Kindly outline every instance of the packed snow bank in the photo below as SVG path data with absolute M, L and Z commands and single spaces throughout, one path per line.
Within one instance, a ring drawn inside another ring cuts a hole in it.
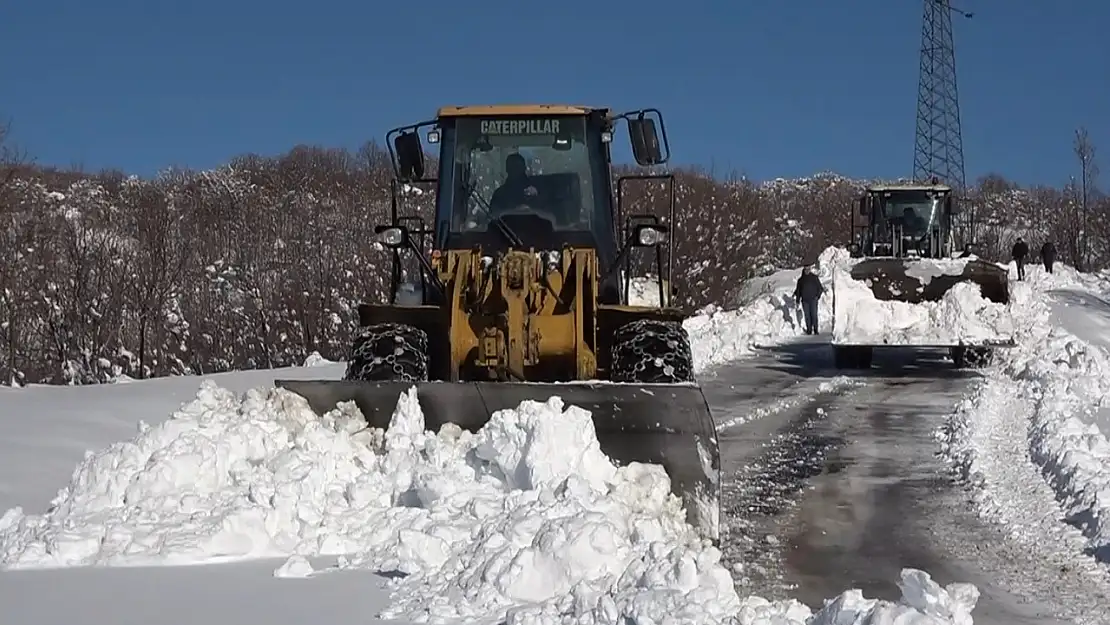
M 985 344 L 1009 342 L 1013 338 L 1014 324 L 1010 306 L 992 302 L 982 297 L 979 286 L 970 282 L 956 283 L 939 301 L 914 304 L 900 301 L 884 301 L 877 299 L 866 282 L 852 279 L 847 269 L 837 268 L 833 276 L 833 287 L 836 304 L 833 321 L 833 342 L 838 344 L 875 345 L 930 345 Z M 960 274 L 963 262 L 955 259 L 939 259 L 915 263 L 912 275 L 925 285 L 934 277 L 945 274 Z
M 1072 266 L 1061 263 L 1054 264 L 1054 273 L 1048 273 L 1040 263 L 1026 264 L 1026 282 L 1033 285 L 1040 290 L 1046 290 L 1056 288 L 1075 288 L 1092 292 L 1104 292 L 1110 282 L 1110 269 L 1105 269 L 1094 273 L 1080 272 Z M 1007 265 L 1011 281 L 1017 281 L 1016 263 L 1012 261 Z
M 804 323 L 800 307 L 795 303 L 793 294 L 801 269 L 792 269 L 749 280 L 739 288 L 736 308 L 727 310 L 712 305 L 685 322 L 684 326 L 690 334 L 696 370 L 701 370 L 751 355 L 757 348 L 778 344 L 796 337 L 801 334 Z M 832 302 L 828 290 L 835 272 L 854 263 L 845 248 L 828 247 L 820 255 L 814 267 L 819 278 L 826 289 L 825 295 L 819 300 L 818 311 L 819 330 L 827 330 L 832 318 Z
M 44 515 L 27 515 L 17 507 L 0 516 L 0 562 L 6 569 L 86 565 L 190 564 L 267 556 L 289 557 L 273 574 L 282 577 L 313 576 L 307 556 L 340 555 L 339 567 L 368 569 L 397 576 L 393 605 L 379 616 L 424 622 L 498 620 L 513 624 L 641 622 L 724 623 L 739 615 L 741 623 L 806 623 L 811 612 L 796 602 L 771 603 L 755 597 L 740 599 L 716 549 L 696 537 L 661 467 L 637 464 L 617 468 L 600 450 L 589 413 L 555 398 L 497 412 L 486 427 L 474 434 L 448 426 L 436 434 L 427 431 L 413 390 L 402 395 L 387 431 L 362 429 L 361 415 L 350 405 L 317 419 L 302 398 L 280 389 L 252 389 L 241 398 L 207 380 L 196 397 L 159 426 L 140 425 L 137 437 L 87 455 Z M 887 622 L 930 614 L 940 623 L 968 623 L 978 594 L 971 585 L 938 586 L 920 571 L 904 571 L 900 604 L 864 600 L 857 590 L 844 593 L 820 612 L 812 623 Z
M 996 516 L 1001 503 L 1014 495 L 1008 492 L 993 493 L 1006 481 L 979 446 L 991 444 L 992 437 L 983 438 L 976 433 L 1020 427 L 1026 435 L 1029 455 L 1053 490 L 1069 521 L 1081 529 L 1100 560 L 1110 561 L 1110 442 L 1091 420 L 1096 411 L 1110 409 L 1110 355 L 1105 348 L 1080 338 L 1053 322 L 1048 289 L 1070 287 L 1083 290 L 1091 286 L 1105 290 L 1110 284 L 1093 285 L 1090 277 L 1073 281 L 1064 276 L 1031 271 L 1026 281 L 1013 284 L 1012 292 L 1017 348 L 998 351 L 1000 362 L 973 396 L 961 404 L 952 418 L 949 454 L 968 478 L 986 492 L 987 515 Z

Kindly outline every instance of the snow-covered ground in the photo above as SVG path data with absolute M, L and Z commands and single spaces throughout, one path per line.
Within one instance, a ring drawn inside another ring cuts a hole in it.
M 948 455 L 968 479 L 978 486 L 977 499 L 983 515 L 1010 526 L 1013 534 L 1034 542 L 1054 541 L 1068 543 L 1069 529 L 1058 516 L 1081 530 L 1086 542 L 1074 549 L 1092 554 L 1100 561 L 1110 561 L 1110 400 L 1110 277 L 1081 274 L 1060 264 L 1053 275 L 1036 266 L 1027 269 L 1027 281 L 1012 283 L 1018 347 L 998 352 L 1000 357 L 974 395 L 957 408 L 945 433 Z
M 428 433 L 413 395 L 401 396 L 387 431 L 363 431 L 349 412 L 315 418 L 301 399 L 269 384 L 273 378 L 339 378 L 341 365 L 317 362 L 315 367 L 157 380 L 91 387 L 33 387 L 0 390 L 0 511 L 0 566 L 0 600 L 7 622 L 143 622 L 186 623 L 225 620 L 229 609 L 260 623 L 298 622 L 312 601 L 331 623 L 367 622 L 376 617 L 418 622 L 547 623 L 721 623 L 830 625 L 844 623 L 968 623 L 979 591 L 963 583 L 942 588 L 918 570 L 903 571 L 901 604 L 870 600 L 849 589 L 814 616 L 802 604 L 739 596 L 717 549 L 695 537 L 659 466 L 615 466 L 601 452 L 588 413 L 552 398 L 500 412 L 476 435 L 448 428 Z M 791 273 L 764 278 L 736 311 L 710 311 L 689 322 L 699 370 L 749 354 L 756 343 L 774 343 L 798 334 Z M 225 563 L 238 560 L 249 562 L 208 566 L 167 574 L 164 565 Z M 844 250 L 828 250 L 819 268 L 825 277 Z M 23 570 L 90 565 L 106 568 L 97 572 Z M 117 566 L 155 566 L 142 574 L 120 573 Z M 169 602 L 163 610 L 128 605 Z M 80 595 L 89 605 L 56 599 Z

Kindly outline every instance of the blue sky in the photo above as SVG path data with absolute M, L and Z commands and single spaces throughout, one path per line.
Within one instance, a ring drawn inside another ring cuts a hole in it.
M 278 154 L 299 143 L 354 147 L 396 125 L 426 119 L 442 104 L 494 102 L 573 102 L 625 108 L 654 105 L 664 110 L 676 164 L 700 164 L 722 175 L 731 170 L 757 179 L 800 176 L 827 169 L 855 176 L 900 176 L 912 172 L 921 0 L 754 0 L 506 2 L 502 0 L 451 2 L 194 0 L 187 2 L 129 0 L 9 2 L 0 17 L 0 117 L 12 120 L 15 140 L 43 164 L 111 167 L 146 176 L 168 166 L 211 167 L 241 153 Z M 1108 77 L 1110 3 L 1105 0 L 958 0 L 975 18 L 956 20 L 956 48 L 968 182 L 992 170 L 1024 184 L 1064 184 L 1077 167 L 1072 148 L 1075 127 L 1086 125 L 1110 176 L 1110 81 Z

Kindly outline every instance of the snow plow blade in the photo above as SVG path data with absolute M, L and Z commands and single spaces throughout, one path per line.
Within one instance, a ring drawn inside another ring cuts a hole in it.
M 693 384 L 572 383 L 446 382 L 375 382 L 328 380 L 276 380 L 275 385 L 304 397 L 313 411 L 322 416 L 342 402 L 354 401 L 371 428 L 387 428 L 400 395 L 415 385 L 427 429 L 437 433 L 444 424 L 451 423 L 473 432 L 485 425 L 496 410 L 516 408 L 523 400 L 545 401 L 552 396 L 560 396 L 567 406 L 574 405 L 590 411 L 602 451 L 619 466 L 635 462 L 663 465 L 670 478 L 673 492 L 683 501 L 689 522 L 705 537 L 719 544 L 720 478 L 719 448 L 714 422 L 702 390 Z
M 868 283 L 877 300 L 895 300 L 916 304 L 928 301 L 938 301 L 957 283 L 968 281 L 978 284 L 983 298 L 999 304 L 1009 304 L 1008 274 L 1006 269 L 992 263 L 978 259 L 935 259 L 873 258 L 863 260 L 852 266 L 850 274 L 853 279 Z M 960 264 L 963 269 L 954 272 Z

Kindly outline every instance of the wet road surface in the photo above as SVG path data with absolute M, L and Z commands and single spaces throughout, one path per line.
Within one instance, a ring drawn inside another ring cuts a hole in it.
M 1002 529 L 978 519 L 967 492 L 953 481 L 934 435 L 977 375 L 953 370 L 943 355 L 909 351 L 876 351 L 875 368 L 830 385 L 842 372 L 833 370 L 828 346 L 809 341 L 770 350 L 766 355 L 721 370 L 717 377 L 705 380 L 705 391 L 718 423 L 737 423 L 720 431 L 726 532 L 722 550 L 742 592 L 773 598 L 795 597 L 814 608 L 847 588 L 860 587 L 866 596 L 895 600 L 901 595 L 895 583 L 902 567 L 922 568 L 942 585 L 964 580 L 976 584 L 982 594 L 972 615 L 977 624 L 1110 624 L 1110 579 L 1093 579 L 1040 559 L 1009 539 Z M 745 415 L 757 417 L 742 424 Z

